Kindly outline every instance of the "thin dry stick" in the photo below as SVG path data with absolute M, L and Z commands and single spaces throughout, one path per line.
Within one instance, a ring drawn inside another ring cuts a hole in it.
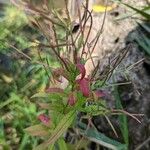
M 100 60 L 99 60 L 96 67 L 94 69 L 91 76 L 91 80 L 94 81 L 94 76 L 95 78 L 96 74 L 98 71 L 100 63 Z
M 122 56 L 119 55 L 114 65 L 113 65 L 114 67 L 112 69 L 108 71 L 108 73 L 106 74 L 104 81 L 103 81 L 102 86 L 105 84 L 106 81 L 110 79 L 114 71 L 118 66 L 127 54 L 128 52 L 131 47 L 131 45 L 128 45 L 128 47 L 123 49 L 123 51 L 125 51 L 122 55 Z M 125 50 L 126 50 L 126 51 Z
M 132 83 L 130 80 L 129 82 L 117 83 L 109 84 L 103 87 L 111 87 L 123 85 L 127 85 Z
M 79 150 L 78 149 L 81 144 L 81 143 L 85 137 L 83 135 L 75 149 L 75 150 Z M 90 127 L 92 120 L 91 122 L 91 118 L 88 119 L 88 124 L 86 129 L 85 132 L 86 133 Z
M 24 53 L 20 50 L 14 46 L 10 44 L 7 43 L 10 47 L 16 50 L 17 52 L 21 54 L 26 58 L 31 61 L 32 61 L 32 58 L 26 54 Z
M 40 49 L 37 49 L 38 53 L 41 63 L 43 63 L 42 57 L 40 51 Z M 50 76 L 48 72 L 47 67 L 43 64 L 43 66 L 47 75 L 48 75 L 49 80 L 50 78 Z M 48 63 L 47 65 L 49 66 Z
M 118 135 L 114 127 L 108 117 L 105 115 L 105 117 L 107 121 L 111 127 L 113 131 L 117 138 L 118 136 Z
M 128 112 L 124 110 L 118 109 L 114 110 L 114 109 L 110 111 L 113 113 L 120 113 L 125 114 L 131 117 L 137 121 L 137 122 L 141 123 L 141 121 L 136 117 L 135 116 L 135 115 Z M 141 117 L 141 114 L 140 115 Z
M 83 30 L 85 30 L 85 26 L 86 26 L 87 20 L 88 20 L 89 16 L 88 16 L 88 12 L 87 11 L 89 6 L 89 0 L 86 0 L 86 5 L 85 6 L 83 5 L 84 8 L 87 8 L 83 10 L 86 10 L 84 11 L 84 19 L 85 20 L 83 25 Z M 84 31 L 83 32 L 84 32 Z
M 144 58 L 143 58 L 140 60 L 128 67 L 126 68 L 128 69 L 125 69 L 129 71 L 137 65 L 141 63 L 146 59 Z
M 82 19 L 81 18 L 81 14 L 79 2 L 77 0 L 77 4 L 79 17 L 80 31 L 82 31 L 78 33 L 82 33 L 81 34 L 84 40 L 84 36 L 85 26 L 86 25 L 88 18 L 89 20 L 89 16 L 87 16 L 88 12 L 88 10 L 87 12 L 88 8 L 89 0 L 86 0 L 86 5 L 85 7 L 82 2 L 82 6 L 84 7 L 84 13 Z M 82 23 L 84 21 L 83 25 L 82 27 Z M 86 9 L 85 10 L 85 8 L 86 8 Z M 78 36 L 77 35 L 77 37 L 78 37 Z M 76 40 L 75 39 L 75 41 L 76 41 Z M 84 44 L 84 43 L 83 42 L 83 44 Z
M 58 60 L 61 60 L 59 61 L 63 64 L 67 71 L 69 71 L 69 69 L 65 61 L 64 60 L 55 49 L 54 47 L 53 49 L 52 49 Z
M 92 13 L 92 10 L 91 12 L 87 9 L 86 11 L 89 13 L 89 17 L 91 20 L 89 30 L 84 43 L 83 46 L 81 56 L 82 59 L 85 49 L 85 47 L 88 41 L 88 39 L 90 35 L 93 23 L 93 18 L 91 13 Z
M 20 3 L 20 5 L 17 1 L 16 3 L 16 0 L 10 0 L 11 3 L 17 7 L 20 8 L 21 4 L 23 5 L 23 3 L 19 1 Z
M 105 22 L 106 18 L 107 8 L 108 4 L 108 0 L 106 2 L 106 7 L 103 20 L 101 27 L 101 28 L 98 34 L 95 42 L 92 50 L 91 53 L 92 54 L 97 44 L 101 34 L 102 34 Z
M 56 41 L 54 41 L 56 45 L 59 45 L 57 37 L 56 29 L 54 24 L 52 24 L 52 29 L 54 33 L 54 40 Z M 56 47 L 58 52 L 59 54 L 59 50 L 58 47 Z
M 67 64 L 65 62 L 61 57 L 58 52 L 55 50 L 56 47 L 53 47 L 54 44 L 50 44 L 51 46 L 50 47 L 51 47 L 54 53 L 57 57 L 58 60 L 60 60 L 60 61 L 65 67 L 67 70 L 69 70 Z M 38 27 L 41 29 L 42 32 L 44 33 L 45 32 L 38 21 L 38 20 L 36 20 Z M 46 39 L 47 38 L 47 41 L 49 41 L 49 37 L 47 37 L 47 35 L 45 34 Z M 56 37 L 54 37 L 56 41 L 57 40 Z M 55 36 L 56 33 L 54 32 L 54 36 Z M 52 26 L 55 25 L 52 23 Z M 57 45 L 57 43 L 55 43 Z M 58 46 L 57 47 L 58 47 Z
M 47 36 L 47 32 L 44 31 L 42 26 L 38 20 L 39 19 L 35 18 L 35 22 L 36 24 L 39 29 L 40 31 L 41 29 L 41 31 L 46 38 Z
M 79 22 L 81 34 L 83 37 L 84 39 L 84 32 L 82 26 L 82 24 L 81 13 L 80 8 L 79 1 L 77 0 L 77 4 L 78 12 Z
M 82 59 L 85 49 L 85 47 L 88 41 L 88 39 L 90 35 L 93 23 L 93 19 L 91 13 L 93 13 L 88 10 L 87 8 L 87 11 L 85 7 L 85 10 L 89 13 L 89 16 L 91 19 L 90 27 L 88 33 L 86 37 L 86 40 L 84 41 L 82 50 L 81 57 Z M 89 56 L 92 62 L 92 64 L 94 67 L 95 68 L 96 67 L 94 63 L 94 61 L 91 55 L 90 49 L 87 45 L 87 51 L 88 49 Z
M 58 45 L 52 45 L 52 44 L 51 45 L 48 45 L 43 43 L 37 43 L 38 45 L 37 46 L 31 46 L 31 47 L 47 47 L 47 48 L 58 48 L 58 47 L 65 47 L 67 45 L 71 46 L 72 44 L 69 44 L 69 43 L 62 43 L 62 44 L 58 44 Z M 36 43 L 36 42 L 35 42 Z
M 78 33 L 75 38 L 74 43 L 75 41 L 75 44 L 78 39 L 81 33 L 82 32 L 78 32 Z M 89 20 L 90 16 L 89 14 L 87 18 L 85 21 L 86 22 Z M 85 30 L 85 26 L 83 24 L 83 30 Z M 82 22 L 83 22 L 84 16 L 83 14 Z M 86 10 L 86 12 L 87 12 L 87 11 Z M 83 31 L 83 33 L 84 33 L 84 32 Z
M 72 44 L 73 52 L 74 63 L 77 63 L 77 50 L 74 40 L 72 31 L 69 27 L 69 32 L 71 39 Z M 71 20 L 69 12 L 67 5 L 67 0 L 63 0 L 65 1 L 65 5 L 66 9 L 65 8 L 67 16 L 70 23 L 71 23 Z
M 86 0 L 86 6 L 83 5 L 83 8 L 84 8 L 84 13 L 81 22 L 83 22 L 82 30 L 83 29 L 83 34 L 86 27 L 85 26 L 86 26 L 86 24 L 90 17 L 90 15 L 88 15 L 88 11 L 87 11 L 88 10 L 88 3 L 89 3 L 89 0 Z M 75 43 L 75 44 L 79 36 L 80 36 L 81 32 L 78 33 L 77 36 L 75 37 L 75 40 L 74 39 Z M 92 12 L 92 11 L 91 11 Z M 84 21 L 84 22 L 83 21 Z M 81 25 L 82 25 L 82 24 Z
M 60 27 L 64 28 L 63 24 L 58 23 L 55 19 L 54 21 L 54 18 L 50 18 L 50 16 L 48 12 L 46 11 L 40 10 L 34 7 L 33 6 L 26 3 L 26 6 L 25 4 L 21 6 L 25 9 L 23 10 L 25 10 L 31 13 L 32 14 L 37 15 L 35 16 L 40 16 L 49 21 L 56 25 L 60 26 Z M 19 3 L 18 5 L 15 6 L 20 7 Z
M 20 50 L 14 46 L 10 44 L 7 43 L 8 45 L 22 55 L 30 61 L 32 61 L 32 59 L 31 57 L 24 53 Z M 46 65 L 47 64 L 42 63 L 39 61 L 33 61 L 34 62 L 41 65 L 45 65 L 46 66 L 44 67 L 49 67 L 49 66 Z M 53 69 L 55 69 L 51 67 L 49 68 Z
M 141 150 L 143 146 L 144 146 L 150 142 L 150 137 L 146 140 L 135 149 L 136 150 Z

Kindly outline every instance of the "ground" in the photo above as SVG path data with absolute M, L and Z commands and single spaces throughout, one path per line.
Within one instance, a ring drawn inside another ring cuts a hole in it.
M 105 25 L 98 44 L 99 46 L 97 50 L 99 54 L 100 63 L 99 76 L 103 76 L 102 75 L 107 67 L 114 59 L 117 55 L 121 56 L 124 52 L 124 51 L 128 51 L 118 68 L 122 69 L 122 72 L 116 71 L 115 80 L 116 83 L 131 81 L 131 84 L 121 85 L 119 87 L 119 91 L 121 95 L 121 99 L 125 110 L 129 112 L 143 114 L 145 115 L 141 119 L 141 124 L 137 123 L 136 121 L 129 117 L 129 124 L 130 150 L 137 149 L 146 150 L 150 149 L 150 124 L 149 126 L 150 120 L 150 102 L 149 100 L 150 96 L 150 92 L 149 94 L 150 88 L 149 59 L 144 53 L 139 45 L 135 41 L 136 37 L 141 36 L 141 30 L 137 23 L 137 21 L 134 17 L 136 16 L 127 17 L 129 12 L 126 7 L 122 6 L 117 7 L 112 11 L 108 12 L 105 21 Z M 106 133 L 106 135 L 113 136 L 108 125 L 106 125 L 106 121 L 102 118 L 96 118 L 95 123 L 98 127 L 100 131 Z M 95 22 L 94 23 L 95 31 L 102 23 L 104 14 L 98 14 L 94 15 Z M 133 1 L 126 0 L 125 2 L 133 6 L 137 7 L 141 7 L 146 4 L 146 1 L 137 0 Z M 133 65 L 128 73 L 127 71 L 127 80 L 124 75 L 121 75 L 125 73 L 127 67 Z M 108 98 L 108 102 L 112 107 L 114 104 L 114 98 Z M 115 127 L 117 127 L 119 123 L 113 121 Z M 112 83 L 112 78 L 110 78 L 109 83 Z M 141 144 L 145 141 L 144 145 Z M 125 18 L 123 19 L 117 19 L 119 18 Z M 143 24 L 146 22 L 140 22 Z M 110 93 L 110 89 L 106 89 L 109 91 Z

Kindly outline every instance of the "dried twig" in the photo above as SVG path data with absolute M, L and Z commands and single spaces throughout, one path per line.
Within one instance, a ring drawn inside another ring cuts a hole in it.
M 136 117 L 135 118 L 135 114 L 132 114 L 124 110 L 118 109 L 112 109 L 111 112 L 114 113 L 118 113 L 125 114 L 133 118 L 134 119 L 139 123 L 141 123 L 141 121 Z M 143 116 L 145 114 L 136 114 L 136 116 L 138 115 L 139 116 Z

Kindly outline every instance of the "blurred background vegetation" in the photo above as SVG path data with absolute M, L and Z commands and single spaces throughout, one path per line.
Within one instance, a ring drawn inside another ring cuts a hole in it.
M 49 63 L 54 66 L 58 65 L 52 55 L 47 55 L 47 52 L 41 50 L 41 54 L 40 57 L 38 51 L 34 47 L 39 40 L 44 43 L 44 38 L 36 29 L 31 27 L 28 22 L 25 14 L 21 11 L 14 7 L 9 5 L 5 8 L 1 3 L 0 18 L 0 99 L 0 134 L 0 149 L 31 149 L 35 146 L 37 142 L 37 138 L 30 137 L 24 133 L 23 129 L 33 124 L 37 121 L 36 117 L 41 112 L 37 110 L 34 102 L 33 104 L 30 100 L 31 96 L 38 91 L 44 90 L 49 81 L 48 74 L 50 74 L 50 70 L 46 72 L 42 64 L 36 62 L 45 62 Z M 26 54 L 30 59 L 22 55 L 22 52 Z M 18 49 L 13 48 L 17 47 Z

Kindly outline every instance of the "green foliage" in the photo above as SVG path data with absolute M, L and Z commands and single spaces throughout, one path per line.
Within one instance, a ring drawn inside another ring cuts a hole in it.
M 146 54 L 150 56 L 150 38 L 149 40 L 148 36 L 145 36 L 147 35 L 141 32 L 140 36 L 141 35 L 140 37 L 136 37 L 136 41 L 141 48 L 142 46 L 142 48 Z M 147 32 L 148 35 L 150 32 L 145 31 Z M 148 25 L 147 27 L 149 27 Z
M 125 144 L 122 144 L 117 141 L 114 140 L 104 135 L 103 133 L 97 132 L 97 130 L 93 128 L 89 128 L 88 130 L 87 126 L 83 123 L 79 123 L 79 129 L 82 135 L 86 136 L 88 139 L 101 145 L 107 148 L 114 150 L 127 150 L 127 148 Z
M 41 111 L 37 109 L 35 104 L 30 101 L 30 97 L 32 96 L 35 91 L 42 91 L 46 86 L 49 81 L 45 70 L 43 66 L 36 63 L 32 64 L 25 59 L 16 51 L 9 45 L 15 45 L 19 48 L 21 48 L 22 53 L 26 49 L 28 49 L 30 57 L 34 56 L 33 60 L 38 61 L 40 60 L 38 55 L 33 53 L 35 49 L 28 48 L 34 44 L 30 38 L 38 37 L 41 36 L 37 31 L 28 26 L 28 22 L 25 14 L 20 10 L 12 6 L 5 7 L 5 12 L 3 17 L 1 17 L 0 24 L 0 54 L 1 52 L 3 62 L 1 63 L 0 70 L 0 95 L 1 99 L 0 104 L 1 126 L 1 131 L 4 131 L 0 138 L 0 145 L 5 148 L 11 149 L 12 146 L 16 146 L 13 148 L 22 150 L 25 149 L 31 149 L 38 143 L 38 138 L 33 138 L 25 133 L 24 130 L 27 126 L 37 123 L 37 115 Z M 43 54 L 43 59 L 45 62 L 47 58 L 51 63 L 51 57 L 46 56 L 48 55 Z M 14 129 L 16 133 L 7 133 L 7 128 L 11 128 L 12 132 Z M 58 64 L 54 62 L 53 65 Z M 9 136 L 13 138 L 8 139 Z M 11 135 L 12 134 L 15 136 L 14 137 Z M 3 124 L 5 127 L 4 129 Z M 27 51 L 24 52 L 27 53 Z
M 27 20 L 26 16 L 23 12 L 12 6 L 8 6 L 10 7 L 5 7 L 5 9 L 4 18 L 3 16 L 0 20 L 0 47 L 1 51 L 0 49 L 1 52 L 3 48 L 4 49 L 8 52 L 8 47 L 7 47 L 5 42 L 12 41 L 10 40 L 15 41 L 20 44 L 21 44 L 21 45 L 23 49 L 26 45 L 27 47 L 27 39 L 22 33 L 21 35 L 19 31 L 27 24 Z
M 129 145 L 129 137 L 128 124 L 128 120 L 126 115 L 124 114 L 122 114 L 118 116 L 119 124 L 122 135 L 125 143 L 128 148 Z M 115 101 L 116 109 L 123 109 L 121 102 L 120 96 L 118 91 L 118 87 L 117 86 L 114 86 L 113 90 L 114 88 L 114 93 Z
M 62 118 L 56 127 L 51 134 L 50 138 L 43 143 L 36 147 L 35 150 L 39 150 L 44 149 L 50 145 L 55 143 L 62 135 L 68 128 L 72 123 L 73 119 L 74 121 L 75 114 L 75 110 L 73 110 L 71 111 L 64 116 Z
M 143 16 L 145 19 L 150 20 L 150 16 L 149 11 L 150 13 L 150 7 L 149 6 L 144 8 L 145 9 L 140 10 L 128 4 L 122 3 L 133 10 L 137 13 Z
M 140 47 L 142 47 L 146 54 L 149 55 L 150 55 L 150 40 L 148 35 L 150 34 L 150 29 L 149 25 L 150 17 L 150 6 L 146 6 L 142 9 L 141 10 L 134 7 L 128 4 L 124 4 L 126 3 L 123 4 L 136 12 L 136 13 L 141 15 L 145 20 L 145 23 L 139 23 L 138 21 L 138 24 L 141 28 L 142 30 L 140 32 L 140 36 L 136 37 L 135 39 L 137 43 L 138 43 Z

